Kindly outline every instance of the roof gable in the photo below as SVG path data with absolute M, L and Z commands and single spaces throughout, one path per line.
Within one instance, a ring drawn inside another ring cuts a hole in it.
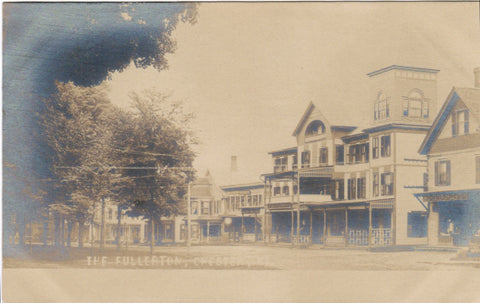
M 420 154 L 425 155 L 429 153 L 433 144 L 439 136 L 445 124 L 452 109 L 455 107 L 459 100 L 461 100 L 469 110 L 470 114 L 470 119 L 475 119 L 478 121 L 480 117 L 480 89 L 466 88 L 457 88 L 453 87 L 426 136 L 420 147 L 419 152 Z

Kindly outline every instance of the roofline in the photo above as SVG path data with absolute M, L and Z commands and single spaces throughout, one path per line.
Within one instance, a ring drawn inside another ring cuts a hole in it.
M 347 143 L 356 139 L 361 139 L 368 138 L 369 134 L 370 133 L 364 132 L 360 133 L 359 133 L 343 136 L 341 139 L 346 143 Z
M 456 88 L 452 86 L 452 88 L 446 99 L 443 104 L 427 134 L 424 139 L 418 151 L 422 155 L 427 155 L 430 151 L 431 145 L 434 139 L 438 135 L 439 131 L 439 124 L 443 123 L 443 122 L 453 106 L 460 98 L 455 92 Z
M 292 136 L 296 136 L 300 130 L 303 125 L 305 121 L 308 116 L 309 113 L 313 110 L 314 106 L 313 102 L 311 101 L 307 107 L 306 111 L 305 111 L 297 125 L 293 133 L 292 132 Z
M 220 188 L 224 191 L 234 191 L 240 189 L 257 188 L 264 187 L 264 183 L 260 182 L 254 182 L 256 183 L 237 184 L 232 185 L 228 185 L 220 186 Z
M 381 125 L 368 128 L 364 129 L 363 131 L 367 133 L 373 133 L 386 130 L 397 129 L 412 130 L 427 131 L 430 129 L 430 125 L 413 125 L 397 123 L 391 123 L 389 124 Z
M 297 151 L 297 147 L 296 146 L 294 147 L 286 148 L 282 149 L 269 152 L 267 153 L 270 154 L 274 155 L 276 154 L 280 154 L 287 153 L 295 151 L 295 152 Z
M 418 72 L 432 73 L 436 74 L 441 70 L 435 69 L 423 68 L 417 67 L 413 67 L 397 65 L 390 65 L 390 66 L 371 72 L 366 75 L 370 77 L 387 72 L 391 70 L 402 70 Z
M 357 127 L 357 126 L 338 125 L 334 125 L 330 127 L 332 131 L 333 130 L 342 131 L 350 132 L 358 128 Z

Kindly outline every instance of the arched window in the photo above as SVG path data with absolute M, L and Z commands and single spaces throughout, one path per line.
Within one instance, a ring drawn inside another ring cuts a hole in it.
M 314 120 L 316 121 L 312 121 L 308 126 L 305 132 L 305 136 L 308 137 L 319 135 L 325 133 L 325 128 L 324 124 L 320 121 L 318 120 Z
M 374 120 L 382 120 L 390 117 L 389 98 L 383 92 L 379 92 L 377 96 L 377 99 L 374 105 Z
M 429 104 L 428 99 L 424 98 L 423 92 L 417 89 L 414 89 L 409 93 L 407 97 L 403 97 L 403 116 L 405 117 L 424 118 L 428 118 L 429 114 Z

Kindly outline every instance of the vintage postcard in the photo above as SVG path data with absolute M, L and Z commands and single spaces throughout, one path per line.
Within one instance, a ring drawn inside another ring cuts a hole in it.
M 480 45 L 480 5 L 476 2 L 37 2 L 3 2 L 3 98 L 2 301 L 7 302 L 453 302 L 480 302 Z

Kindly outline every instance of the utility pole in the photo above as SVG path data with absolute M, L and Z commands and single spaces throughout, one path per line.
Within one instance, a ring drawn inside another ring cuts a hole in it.
M 187 198 L 187 247 L 190 247 L 191 245 L 191 183 L 192 182 L 188 181 Z

